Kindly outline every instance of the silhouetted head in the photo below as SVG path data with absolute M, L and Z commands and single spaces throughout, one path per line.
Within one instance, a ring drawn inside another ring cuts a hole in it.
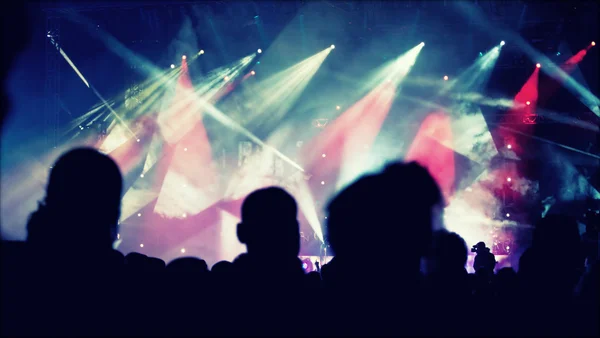
M 297 219 L 297 206 L 293 197 L 283 189 L 276 187 L 271 187 L 252 192 L 243 202 L 241 213 L 241 222 L 237 228 L 238 239 L 247 246 L 248 254 L 281 258 L 297 257 L 300 247 L 299 225 Z
M 182 257 L 174 260 L 170 262 L 167 266 L 167 272 L 171 273 L 184 274 L 202 274 L 208 272 L 208 268 L 207 264 L 204 260 L 194 257 Z
M 212 266 L 211 272 L 215 274 L 225 275 L 230 274 L 232 273 L 234 266 L 233 268 L 233 263 L 232 263 L 228 261 L 219 261 Z
M 131 252 L 126 255 L 125 254 L 124 263 L 127 271 L 132 272 L 139 272 L 148 270 L 149 261 L 149 257 L 143 254 L 135 252 Z
M 412 261 L 412 265 L 418 264 L 419 259 L 430 247 L 433 223 L 440 217 L 436 210 L 441 207 L 442 198 L 439 188 L 427 170 L 415 163 L 403 164 L 392 164 L 381 173 L 362 177 L 339 193 L 329 204 L 327 231 L 329 242 L 337 257 L 359 259 L 363 252 L 377 252 L 382 259 L 376 261 L 388 264 L 399 261 Z
M 148 257 L 148 269 L 154 272 L 159 272 L 165 269 L 166 265 L 165 261 L 159 258 L 153 257 Z
M 584 265 L 584 261 L 577 222 L 571 217 L 560 215 L 548 215 L 537 223 L 533 235 L 532 245 L 521 257 L 519 265 L 519 274 L 522 279 L 531 283 L 537 292 L 546 291 L 558 294 L 569 294 L 573 291 L 573 287 L 579 278 Z
M 466 243 L 462 237 L 455 233 L 442 230 L 434 232 L 432 247 L 432 252 L 431 257 L 434 262 L 434 268 L 439 271 L 464 271 L 468 255 L 468 251 Z
M 113 160 L 94 149 L 88 148 L 79 148 L 70 151 L 60 157 L 51 170 L 45 199 L 36 212 L 32 214 L 28 227 L 28 241 L 32 243 L 76 248 L 80 250 L 111 248 L 112 244 L 116 238 L 118 221 L 120 214 L 120 203 L 122 191 L 122 177 L 119 169 Z

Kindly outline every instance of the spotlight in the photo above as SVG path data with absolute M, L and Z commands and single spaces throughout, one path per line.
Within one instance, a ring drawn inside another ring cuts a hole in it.
M 326 156 L 326 154 L 322 154 L 322 157 L 325 158 Z
M 183 248 L 180 250 L 181 253 L 185 253 L 186 252 L 185 248 Z
M 183 218 L 186 218 L 187 216 L 186 212 L 185 214 L 184 212 L 182 215 Z
M 526 105 L 530 106 L 529 105 L 532 103 L 530 101 L 526 101 Z
M 140 217 L 143 215 L 140 213 L 138 213 L 137 216 Z
M 321 185 L 325 185 L 325 181 L 321 181 Z
M 509 218 L 510 217 L 510 213 L 506 213 L 506 217 Z
M 541 68 L 541 64 L 539 63 L 537 63 L 536 66 L 537 68 Z
M 144 176 L 144 174 L 140 174 L 140 177 L 143 178 Z
M 596 45 L 595 41 L 592 41 L 591 44 L 591 46 L 595 46 Z
M 506 181 L 507 179 L 507 182 L 511 182 L 512 181 L 511 177 L 507 177 Z
M 256 73 L 253 69 L 251 72 L 251 75 L 255 75 Z
M 135 140 L 139 143 L 141 140 L 139 139 Z
M 204 50 L 200 50 L 198 54 L 199 55 L 200 55 L 204 54 Z
M 186 55 L 183 55 L 182 58 L 184 60 L 187 58 Z
M 259 54 L 263 53 L 262 52 L 262 49 L 258 49 L 257 52 Z
M 336 110 L 340 110 L 342 108 L 339 106 L 340 105 L 336 106 Z
M 506 147 L 508 148 L 506 149 L 512 149 L 512 145 L 510 144 L 509 143 Z
M 185 149 L 184 147 L 184 151 L 187 151 L 188 150 L 187 146 Z
M 176 65 L 172 64 L 170 65 L 171 69 L 174 69 L 176 67 L 174 66 Z
M 120 239 L 120 234 L 117 234 L 117 239 Z
M 449 78 L 447 75 L 443 77 L 443 78 L 446 82 Z
M 421 42 L 420 45 L 423 46 L 426 44 L 423 42 Z
M 330 47 L 331 49 L 335 49 L 335 45 L 332 44 Z
M 505 41 L 501 41 L 500 44 L 500 46 L 504 46 L 505 45 Z
M 225 81 L 229 81 L 229 77 L 227 76 L 225 76 L 224 79 Z
M 143 242 L 141 245 L 140 243 L 140 247 L 143 248 L 144 246 Z

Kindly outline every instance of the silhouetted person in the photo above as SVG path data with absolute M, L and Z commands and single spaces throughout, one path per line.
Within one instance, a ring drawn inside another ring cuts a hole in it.
M 584 258 L 582 252 L 579 231 L 577 222 L 570 217 L 551 214 L 540 220 L 534 230 L 532 244 L 520 258 L 518 274 L 523 305 L 521 310 L 525 313 L 536 313 L 530 319 L 526 326 L 526 334 L 576 334 L 576 329 L 582 329 L 580 306 L 574 303 L 574 295 L 575 287 L 580 278 L 583 268 Z
M 117 236 L 122 190 L 122 178 L 119 169 L 113 160 L 91 148 L 79 148 L 68 152 L 60 157 L 51 170 L 45 197 L 31 217 L 27 225 L 27 242 L 34 248 L 44 250 L 45 254 L 68 254 L 74 251 L 78 252 L 77 258 L 83 258 L 87 259 L 91 256 L 102 255 L 112 250 L 112 245 Z
M 164 333 L 170 335 L 193 335 L 204 334 L 206 329 L 203 327 L 212 321 L 210 317 L 214 308 L 211 301 L 211 294 L 215 289 L 210 285 L 208 265 L 204 260 L 194 257 L 182 257 L 174 260 L 169 263 L 166 268 L 165 284 L 157 286 L 159 290 L 164 287 L 165 301 L 163 309 L 157 309 L 165 314 L 155 319 L 162 321 L 166 318 L 169 324 L 165 328 Z
M 300 297 L 304 274 L 301 262 L 298 257 L 300 246 L 299 224 L 297 220 L 297 205 L 293 197 L 281 188 L 272 187 L 254 191 L 244 200 L 241 210 L 241 220 L 237 228 L 238 240 L 247 246 L 247 253 L 240 256 L 233 262 L 236 275 L 236 292 L 241 292 L 239 296 L 248 312 L 239 317 L 241 333 L 286 333 L 297 332 L 301 327 L 294 325 L 299 310 L 298 306 L 302 301 Z
M 584 262 L 581 245 L 578 225 L 576 221 L 570 217 L 559 215 L 548 215 L 537 224 L 534 231 L 532 245 L 521 257 L 519 265 L 519 276 L 529 295 L 545 298 L 549 295 L 553 297 L 571 297 L 583 270 Z
M 471 251 L 477 254 L 476 255 L 474 260 L 473 267 L 477 275 L 484 276 L 490 279 L 492 278 L 494 270 L 496 263 L 495 257 L 493 253 L 491 253 L 490 248 L 486 247 L 485 242 L 480 242 L 472 247 Z
M 227 275 L 230 274 L 233 268 L 231 262 L 227 261 L 219 261 L 212 266 L 211 271 L 212 273 L 219 274 Z
M 467 262 L 468 254 L 467 246 L 463 238 L 458 234 L 444 230 L 439 230 L 434 233 L 431 253 L 428 258 L 428 278 L 430 281 L 434 292 L 438 293 L 440 297 L 466 297 L 470 296 L 470 292 L 468 274 L 465 267 Z
M 72 334 L 111 333 L 115 326 L 98 324 L 106 322 L 117 313 L 111 305 L 111 312 L 105 310 L 116 294 L 115 283 L 109 281 L 122 266 L 118 255 L 113 252 L 112 245 L 117 236 L 117 225 L 120 213 L 120 204 L 122 189 L 122 178 L 118 167 L 110 158 L 93 149 L 82 148 L 69 151 L 60 157 L 51 170 L 44 199 L 32 214 L 27 225 L 27 272 L 22 286 L 25 291 L 23 302 L 27 307 L 28 334 Z
M 417 333 L 417 326 L 421 331 L 428 327 L 419 325 L 417 321 L 426 318 L 419 316 L 426 307 L 427 301 L 422 298 L 420 261 L 430 248 L 433 224 L 440 221 L 441 216 L 438 212 L 442 202 L 440 189 L 427 170 L 415 163 L 390 165 L 381 173 L 362 177 L 339 193 L 329 204 L 327 230 L 328 240 L 335 255 L 332 261 L 323 268 L 324 285 L 337 311 L 332 322 L 334 333 L 363 334 L 396 333 Z M 399 324 L 396 314 L 403 309 L 411 316 Z M 356 273 L 360 269 L 367 269 L 368 273 Z M 397 311 L 389 311 L 392 307 Z

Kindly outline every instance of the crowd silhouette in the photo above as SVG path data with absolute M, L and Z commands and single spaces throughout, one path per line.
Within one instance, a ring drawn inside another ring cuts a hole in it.
M 51 170 L 45 197 L 27 223 L 28 236 L 25 242 L 2 241 L 2 335 L 489 335 L 598 335 L 598 257 L 586 257 L 575 220 L 561 215 L 548 215 L 536 226 L 531 247 L 521 256 L 518 274 L 510 267 L 494 272 L 495 259 L 483 242 L 471 249 L 477 252 L 474 275 L 466 272 L 468 249 L 460 235 L 443 230 L 433 231 L 437 222 L 442 222 L 443 199 L 439 188 L 427 170 L 415 163 L 395 163 L 378 173 L 364 176 L 337 194 L 328 205 L 327 238 L 336 256 L 326 265 L 306 274 L 299 259 L 300 239 L 297 203 L 290 194 L 276 186 L 253 191 L 243 202 L 237 235 L 248 251 L 231 262 L 222 261 L 209 268 L 202 258 L 182 257 L 167 264 L 160 259 L 133 252 L 126 255 L 114 250 L 122 189 L 122 177 L 116 164 L 108 157 L 91 148 L 73 149 L 60 157 Z

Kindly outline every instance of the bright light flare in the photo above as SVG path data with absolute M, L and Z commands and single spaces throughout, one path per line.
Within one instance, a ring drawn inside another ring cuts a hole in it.
M 253 69 L 251 72 L 251 75 L 256 75 L 256 73 Z
M 500 46 L 504 46 L 505 45 L 505 41 L 501 41 L 500 44 Z
M 198 54 L 199 55 L 203 55 L 205 53 L 204 50 L 200 50 Z
M 443 77 L 444 81 L 448 81 L 449 77 L 447 75 Z
M 171 69 L 174 69 L 175 67 L 174 63 L 173 65 L 172 63 L 170 66 Z
M 265 78 L 261 78 L 260 81 L 251 83 L 239 93 L 241 99 L 245 101 L 254 108 L 249 111 L 244 113 L 246 119 L 251 126 L 254 123 L 275 126 L 284 115 L 288 113 L 331 51 L 331 49 L 327 48 L 296 64 L 290 67 Z M 224 110 L 234 110 L 238 109 L 236 104 L 233 100 L 224 103 L 231 104 L 231 107 L 224 106 Z
M 185 56 L 184 54 L 182 57 L 183 60 L 186 60 L 187 58 L 186 54 Z
M 335 49 L 335 45 L 332 44 L 330 47 L 331 49 Z
M 258 49 L 257 52 L 259 54 L 263 53 L 262 52 L 262 49 Z
M 496 46 L 484 54 L 480 53 L 480 57 L 470 66 L 446 85 L 440 89 L 440 95 L 451 91 L 464 93 L 471 92 L 479 92 L 486 87 L 492 72 L 499 57 L 501 49 L 497 46 Z
M 537 63 L 536 66 L 536 68 L 541 68 L 541 64 L 539 63 Z
M 394 87 L 399 85 L 410 71 L 417 60 L 419 54 L 423 47 L 423 44 L 419 44 L 398 57 L 386 63 L 377 69 L 369 78 L 361 88 L 366 92 L 370 91 L 383 83 L 389 83 Z
M 592 41 L 591 44 L 591 46 L 595 46 L 596 45 L 595 41 Z

